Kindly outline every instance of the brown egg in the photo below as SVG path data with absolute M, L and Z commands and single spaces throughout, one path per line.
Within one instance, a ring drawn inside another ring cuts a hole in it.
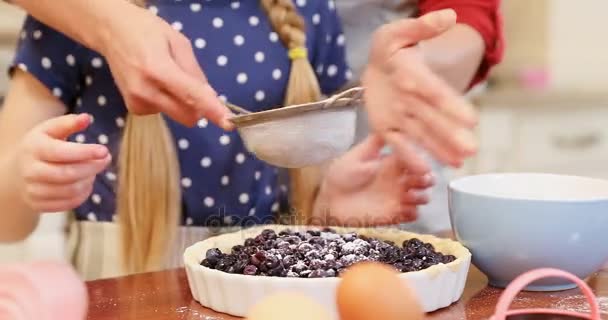
M 257 304 L 250 310 L 246 319 L 251 320 L 331 320 L 331 316 L 328 310 L 326 310 L 319 304 L 310 298 L 302 294 L 294 293 L 279 293 L 270 296 L 264 299 Z
M 368 320 L 372 319 L 393 320 L 421 320 L 425 316 L 415 294 L 402 279 L 398 278 L 398 272 L 391 267 L 378 263 L 365 262 L 354 265 L 345 272 L 337 289 L 337 304 L 341 320 Z

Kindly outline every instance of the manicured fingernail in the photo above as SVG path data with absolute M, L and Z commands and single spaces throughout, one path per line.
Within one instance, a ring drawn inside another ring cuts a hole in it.
M 108 151 L 106 147 L 102 146 L 96 146 L 93 153 L 96 158 L 103 158 L 107 156 L 108 155 Z
M 451 9 L 444 9 L 429 13 L 420 17 L 421 20 L 428 24 L 441 30 L 448 28 L 455 24 L 457 17 L 455 11 Z
M 451 26 L 456 22 L 457 16 L 455 11 L 451 9 L 445 9 L 443 10 L 437 11 L 438 18 L 437 19 L 437 23 L 438 27 L 443 28 L 447 28 Z
M 434 174 L 430 173 L 423 175 L 423 182 L 426 184 L 433 184 L 435 182 L 435 178 Z
M 86 124 L 90 124 L 92 121 L 92 117 L 91 115 L 87 113 L 85 113 L 81 114 L 75 115 L 75 119 L 84 121 L 86 118 Z
M 186 105 L 191 106 L 195 105 L 196 101 L 196 100 L 192 94 L 191 93 L 187 93 L 183 100 L 183 101 Z
M 221 126 L 224 130 L 228 131 L 232 131 L 234 128 L 234 124 L 227 118 L 225 118 L 221 120 Z
M 423 202 L 427 201 L 428 197 L 426 193 L 427 192 L 416 190 L 409 190 L 408 193 L 411 198 L 414 202 Z
M 466 154 L 470 154 L 476 152 L 477 146 L 476 138 L 475 137 L 470 131 L 466 130 L 460 130 L 455 134 L 455 139 L 461 150 Z

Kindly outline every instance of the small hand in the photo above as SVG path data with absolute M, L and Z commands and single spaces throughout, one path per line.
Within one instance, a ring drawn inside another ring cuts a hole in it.
M 411 174 L 403 166 L 395 154 L 383 157 L 379 154 L 384 142 L 378 135 L 372 135 L 333 163 L 329 168 L 322 184 L 318 199 L 316 218 L 328 218 L 328 223 L 333 225 L 364 226 L 369 226 L 395 224 L 415 220 L 417 216 L 417 206 L 428 203 L 428 197 L 423 194 L 423 190 L 432 186 L 433 180 L 430 174 Z
M 111 156 L 105 146 L 93 144 L 82 144 L 64 141 L 67 137 L 86 128 L 90 123 L 90 116 L 83 114 L 79 115 L 67 115 L 49 120 L 37 126 L 29 132 L 15 150 L 13 159 L 20 188 L 26 204 L 35 212 L 55 212 L 73 209 L 83 203 L 91 193 L 96 175 L 106 168 L 111 161 Z
M 382 26 L 374 35 L 370 60 L 362 79 L 362 84 L 366 87 L 365 101 L 372 129 L 380 134 L 394 149 L 397 154 L 413 172 L 424 172 L 429 170 L 428 164 L 413 150 L 413 144 L 418 144 L 444 163 L 454 166 L 460 166 L 465 158 L 476 152 L 476 143 L 472 131 L 477 122 L 477 116 L 473 107 L 457 92 L 438 76 L 426 65 L 418 44 L 422 41 L 440 35 L 456 24 L 456 16 L 453 10 L 442 10 L 427 14 L 417 19 L 406 19 Z
M 231 114 L 218 98 L 217 94 L 208 82 L 194 54 L 190 40 L 161 19 L 147 10 L 130 5 L 128 15 L 122 15 L 123 19 L 115 19 L 109 26 L 109 37 L 104 46 L 102 53 L 107 60 L 118 87 L 124 98 L 129 111 L 141 115 L 162 112 L 184 125 L 193 126 L 202 116 L 227 130 L 232 129 L 232 125 L 227 119 Z

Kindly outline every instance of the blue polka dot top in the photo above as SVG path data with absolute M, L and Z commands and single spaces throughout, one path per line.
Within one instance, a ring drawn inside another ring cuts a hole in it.
M 148 10 L 162 18 L 190 39 L 198 60 L 210 82 L 222 99 L 255 111 L 282 104 L 289 74 L 290 62 L 285 48 L 272 28 L 258 1 L 198 0 L 156 0 L 149 3 Z M 271 220 L 281 209 L 287 194 L 287 188 L 278 184 L 278 170 L 257 159 L 247 151 L 237 132 L 226 132 L 202 118 L 194 128 L 188 128 L 166 118 L 174 139 L 180 162 L 183 212 L 182 224 L 199 226 L 218 225 L 242 225 Z M 73 113 L 90 113 L 94 119 L 93 124 L 83 132 L 73 135 L 70 140 L 82 143 L 97 143 L 107 145 L 116 159 L 126 115 L 125 105 L 103 57 L 29 16 L 24 24 L 13 67 L 28 71 L 66 105 L 66 111 Z M 351 76 L 345 61 L 344 37 L 332 0 L 296 0 L 296 7 L 307 22 L 307 36 L 308 56 L 317 73 L 323 94 L 332 94 L 344 85 Z M 75 210 L 78 220 L 114 221 L 117 171 L 114 163 L 96 178 L 92 194 L 88 200 Z

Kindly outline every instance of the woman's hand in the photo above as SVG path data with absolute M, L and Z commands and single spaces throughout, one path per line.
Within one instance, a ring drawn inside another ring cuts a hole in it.
M 192 126 L 203 117 L 227 130 L 232 129 L 232 124 L 227 119 L 231 114 L 218 98 L 217 94 L 209 84 L 195 57 L 191 43 L 184 35 L 174 29 L 167 23 L 147 10 L 128 4 L 127 12 L 120 14 L 107 25 L 108 31 L 100 51 L 107 60 L 113 75 L 129 110 L 136 114 L 150 114 L 162 112 L 184 125 Z
M 24 202 L 35 212 L 55 212 L 73 209 L 83 203 L 91 194 L 94 180 L 97 174 L 104 170 L 111 161 L 111 156 L 107 148 L 101 145 L 89 144 L 82 144 L 64 141 L 67 137 L 86 128 L 90 123 L 90 116 L 82 114 L 80 115 L 68 115 L 51 119 L 37 126 L 29 132 L 15 150 L 12 158 L 14 171 L 19 176 L 13 181 L 18 181 L 19 192 L 24 198 Z
M 227 119 L 231 114 L 218 98 L 216 92 L 209 84 L 195 57 L 190 41 L 182 34 L 148 10 L 135 6 L 132 1 L 118 0 L 85 1 L 79 0 L 62 0 L 61 3 L 32 0 L 14 0 L 13 2 L 41 21 L 103 55 L 109 64 L 112 74 L 129 110 L 139 115 L 163 112 L 175 120 L 187 126 L 192 126 L 203 116 L 226 130 L 230 130 L 234 127 Z
M 452 88 L 427 66 L 419 46 L 420 41 L 436 37 L 454 26 L 456 22 L 456 16 L 453 10 L 442 10 L 427 14 L 417 19 L 407 19 L 384 25 L 374 35 L 369 63 L 362 78 L 362 84 L 366 87 L 365 101 L 371 127 L 387 141 L 412 172 L 421 173 L 429 170 L 428 164 L 414 151 L 413 144 L 420 145 L 445 164 L 459 167 L 465 158 L 476 152 L 476 143 L 472 131 L 477 122 L 477 116 L 473 108 L 457 91 Z
M 376 135 L 372 135 L 331 164 L 323 180 L 315 206 L 314 219 L 323 224 L 364 227 L 370 226 L 394 224 L 415 220 L 417 216 L 417 206 L 428 203 L 428 199 L 423 190 L 433 185 L 431 174 L 410 174 L 400 163 L 399 159 L 393 154 L 386 156 L 381 156 L 380 152 L 383 145 L 382 139 Z

